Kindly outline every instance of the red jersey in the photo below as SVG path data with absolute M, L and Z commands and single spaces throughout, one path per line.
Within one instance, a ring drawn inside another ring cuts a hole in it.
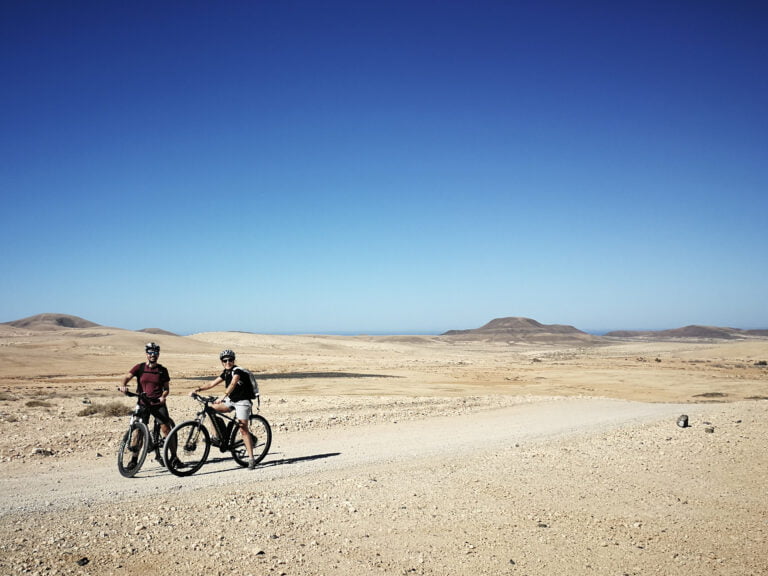
M 160 398 L 164 391 L 169 389 L 170 377 L 168 371 L 164 366 L 157 364 L 153 367 L 149 367 L 146 363 L 140 363 L 133 367 L 130 371 L 137 379 L 137 393 L 143 392 L 151 399 L 156 400 Z

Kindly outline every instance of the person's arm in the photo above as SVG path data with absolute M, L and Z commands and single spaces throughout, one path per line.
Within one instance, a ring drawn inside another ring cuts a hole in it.
M 126 393 L 128 389 L 127 385 L 128 383 L 134 376 L 133 374 L 129 372 L 123 376 L 122 383 L 118 388 L 119 391 L 124 394 Z
M 234 373 L 231 381 L 229 386 L 227 388 L 224 396 L 225 398 L 230 396 L 232 392 L 236 389 L 237 385 L 240 380 L 240 375 L 236 373 Z
M 208 385 L 199 387 L 191 392 L 190 395 L 196 393 L 198 393 L 204 390 L 208 390 L 216 386 L 225 380 L 219 376 Z

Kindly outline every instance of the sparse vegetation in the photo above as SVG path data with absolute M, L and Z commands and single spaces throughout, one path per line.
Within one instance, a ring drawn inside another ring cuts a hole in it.
M 768 366 L 768 361 L 762 360 L 760 361 L 758 361 L 754 364 L 757 366 Z
M 104 417 L 121 417 L 129 415 L 133 409 L 119 402 L 115 401 L 104 404 L 89 404 L 77 413 L 78 416 L 89 416 L 98 414 Z
M 53 405 L 48 402 L 44 400 L 31 400 L 26 402 L 25 406 L 30 407 L 40 407 L 49 408 L 53 406 Z

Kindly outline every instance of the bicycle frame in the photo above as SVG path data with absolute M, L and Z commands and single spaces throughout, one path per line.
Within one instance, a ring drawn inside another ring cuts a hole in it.
M 210 405 L 216 399 L 213 397 L 198 397 L 196 399 L 203 403 L 203 407 L 196 415 L 194 420 L 201 425 L 205 424 L 206 417 L 209 417 L 220 443 L 219 449 L 224 452 L 230 449 L 230 438 L 234 427 L 239 425 L 238 421 L 234 418 L 224 413 L 217 411 Z M 196 436 L 193 441 L 198 441 Z
M 149 441 L 147 451 L 152 451 L 158 448 L 162 447 L 162 438 L 160 432 L 161 425 L 159 419 L 150 412 L 148 407 L 138 401 L 132 412 L 129 421 L 129 427 L 131 427 L 138 421 L 143 421 L 144 414 L 148 414 L 152 421 L 152 428 L 148 439 Z M 143 393 L 126 392 L 125 395 L 139 398 L 139 400 L 147 398 Z M 149 418 L 146 420 L 149 422 Z

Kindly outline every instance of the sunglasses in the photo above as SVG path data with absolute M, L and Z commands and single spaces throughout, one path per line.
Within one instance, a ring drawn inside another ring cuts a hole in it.
M 234 362 L 234 359 L 230 358 L 224 358 L 221 360 L 223 364 L 224 363 Z
M 152 356 L 158 356 L 159 354 L 159 352 L 153 351 L 149 351 L 148 350 L 147 355 Z

